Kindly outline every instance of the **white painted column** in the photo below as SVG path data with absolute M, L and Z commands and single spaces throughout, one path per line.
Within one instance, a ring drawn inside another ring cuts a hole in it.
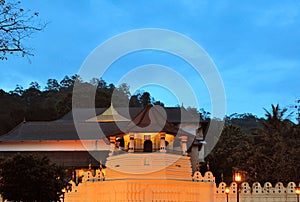
M 186 145 L 187 141 L 187 136 L 182 136 L 181 138 L 181 142 L 182 152 L 185 157 L 187 154 L 187 143 Z
M 134 134 L 132 133 L 128 134 L 130 135 L 130 139 L 128 152 L 134 152 Z
M 114 153 L 116 145 L 115 146 L 116 142 L 116 138 L 117 137 L 113 136 L 108 137 L 110 138 L 110 151 L 109 156 L 112 156 Z
M 160 134 L 160 152 L 166 152 L 165 139 L 166 133 L 162 132 Z

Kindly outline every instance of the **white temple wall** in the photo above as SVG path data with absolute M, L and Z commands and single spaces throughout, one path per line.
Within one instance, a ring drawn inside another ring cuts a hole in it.
M 226 197 L 225 190 L 226 184 L 223 182 L 216 186 L 214 177 L 211 172 L 207 172 L 203 177 L 200 172 L 195 172 L 193 176 L 188 180 L 135 180 L 131 179 L 125 180 L 116 180 L 106 181 L 96 176 L 86 173 L 82 183 L 77 186 L 73 185 L 71 192 L 66 193 L 65 198 L 65 202 L 79 202 L 86 201 L 90 202 L 109 201 L 174 201 L 182 202 L 186 201 L 217 202 L 226 202 Z M 297 202 L 295 191 L 296 184 L 292 181 L 285 187 L 280 182 L 273 186 L 271 183 L 265 183 L 262 187 L 260 183 L 254 183 L 250 186 L 246 181 L 240 185 L 240 202 Z M 236 198 L 237 184 L 233 182 L 230 186 L 229 202 L 235 202 Z

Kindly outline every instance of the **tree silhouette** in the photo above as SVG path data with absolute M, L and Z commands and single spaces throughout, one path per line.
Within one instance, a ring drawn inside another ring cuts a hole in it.
M 29 10 L 25 10 L 20 7 L 20 1 L 0 0 L 0 60 L 7 60 L 7 54 L 18 54 L 22 56 L 33 56 L 32 50 L 24 45 L 24 40 L 30 37 L 35 32 L 43 30 L 46 25 L 45 23 L 42 24 L 35 21 L 39 14 L 38 12 L 32 12 Z
M 245 170 L 247 166 L 244 164 L 248 163 L 245 161 L 249 156 L 249 151 L 252 146 L 247 135 L 242 131 L 240 127 L 238 127 L 231 125 L 225 125 L 225 126 L 219 139 L 218 142 L 213 150 L 205 159 L 209 164 L 211 170 L 216 178 L 217 182 L 224 181 L 227 183 L 230 183 L 232 179 L 232 174 L 235 169 L 241 170 Z
M 55 79 L 48 79 L 47 84 L 48 85 L 44 88 L 48 91 L 59 91 L 60 87 L 60 86 L 57 80 Z
M 299 173 L 296 171 L 299 170 L 299 165 L 294 162 L 299 162 L 299 130 L 297 130 L 296 125 L 286 118 L 290 116 L 288 115 L 286 116 L 287 109 L 282 109 L 277 105 L 272 105 L 270 111 L 265 109 L 266 113 L 266 119 L 262 121 L 263 128 L 257 131 L 255 145 L 255 147 L 253 147 L 252 154 L 249 159 L 252 168 L 254 168 L 252 173 L 249 175 L 253 175 L 262 182 L 270 182 L 275 183 L 279 181 L 286 183 L 290 181 L 296 181 L 299 177 Z
M 36 201 L 40 202 L 45 201 L 59 201 L 61 194 L 62 189 L 68 186 L 68 181 L 63 168 L 59 167 L 54 164 L 51 164 L 50 160 L 46 157 L 37 156 L 29 155 L 24 155 L 18 154 L 13 157 L 1 162 L 0 167 L 0 177 L 0 192 L 3 198 L 10 201 Z

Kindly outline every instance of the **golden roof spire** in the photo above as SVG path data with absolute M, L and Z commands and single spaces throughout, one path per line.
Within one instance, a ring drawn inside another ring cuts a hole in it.
M 94 117 L 91 118 L 85 121 L 89 122 L 115 122 L 126 121 L 130 121 L 130 120 L 119 114 L 115 108 L 114 109 L 112 102 L 110 106 L 108 109 L 107 109 L 101 114 L 95 117 Z

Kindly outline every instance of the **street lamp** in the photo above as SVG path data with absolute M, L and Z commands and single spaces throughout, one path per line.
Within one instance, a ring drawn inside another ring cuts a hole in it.
M 242 174 L 240 172 L 236 172 L 235 174 L 234 172 L 234 180 L 237 184 L 237 202 L 239 202 L 239 193 L 240 189 L 239 186 L 242 181 Z
M 226 197 L 227 201 L 226 199 L 227 202 L 229 201 L 228 196 L 230 191 L 230 187 L 226 187 L 225 189 Z
M 297 196 L 297 202 L 299 202 L 300 188 L 298 185 L 296 188 L 295 186 L 295 192 Z
M 62 194 L 63 196 L 62 195 L 63 202 L 64 202 L 66 189 L 64 187 L 62 190 Z

